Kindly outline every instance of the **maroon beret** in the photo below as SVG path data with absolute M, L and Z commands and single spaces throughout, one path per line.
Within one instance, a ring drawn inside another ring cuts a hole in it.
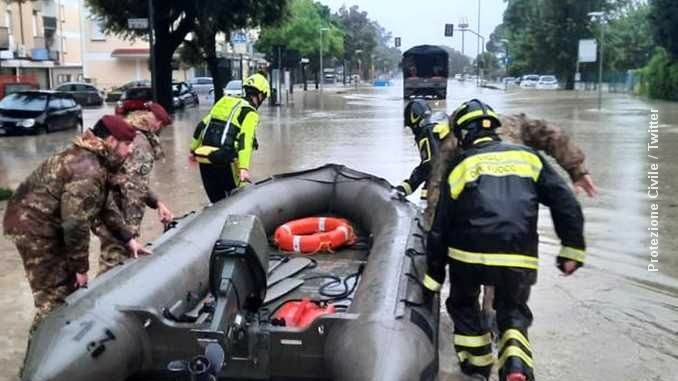
M 117 115 L 104 115 L 101 119 L 101 121 L 106 128 L 117 140 L 125 142 L 130 142 L 134 139 L 136 134 L 136 130 L 131 126 L 127 123 L 125 119 Z
M 147 110 L 151 112 L 158 121 L 162 123 L 163 126 L 166 126 L 172 123 L 172 119 L 165 109 L 159 104 L 154 102 L 146 103 Z

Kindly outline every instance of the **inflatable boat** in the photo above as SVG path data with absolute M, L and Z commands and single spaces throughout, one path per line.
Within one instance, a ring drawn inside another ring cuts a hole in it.
M 435 380 L 438 370 L 437 348 L 438 306 L 425 297 L 420 281 L 426 271 L 419 209 L 398 195 L 386 180 L 338 165 L 328 165 L 311 170 L 274 176 L 240 190 L 227 199 L 184 218 L 152 244 L 153 255 L 128 262 L 93 280 L 87 289 L 80 289 L 43 321 L 34 334 L 26 360 L 22 379 L 31 381 L 150 380 L 334 380 L 338 381 L 383 380 L 396 381 Z M 291 220 L 311 216 L 338 216 L 351 222 L 358 237 L 356 244 L 330 253 L 320 253 L 309 258 L 282 253 L 269 243 L 275 228 Z M 293 302 L 312 306 L 313 313 L 304 315 L 305 321 L 300 325 L 278 318 L 283 311 L 289 312 Z

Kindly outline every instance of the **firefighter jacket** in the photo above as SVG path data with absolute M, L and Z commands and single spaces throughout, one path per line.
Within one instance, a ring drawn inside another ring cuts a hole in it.
M 448 173 L 447 180 L 440 187 L 441 196 L 436 208 L 432 227 L 427 239 L 427 254 L 428 272 L 423 282 L 429 290 L 438 291 L 445 278 L 445 265 L 449 261 L 500 268 L 518 268 L 534 273 L 534 281 L 538 267 L 538 238 L 537 227 L 539 202 L 550 208 L 556 232 L 563 245 L 557 260 L 559 264 L 568 259 L 576 261 L 580 266 L 585 260 L 585 245 L 583 233 L 583 215 L 580 205 L 566 183 L 537 152 L 527 147 L 503 143 L 496 136 L 477 139 L 471 147 L 455 157 Z
M 438 153 L 441 141 L 450 133 L 449 124 L 445 115 L 444 120 L 434 121 L 431 119 L 422 121 L 423 126 L 417 129 L 415 136 L 415 142 L 420 154 L 420 162 L 418 166 L 413 169 L 408 179 L 404 180 L 400 185 L 405 191 L 406 195 L 412 194 L 423 182 L 424 186 L 421 195 L 421 199 L 426 199 L 427 183 L 431 173 L 432 167 L 433 159 Z
M 259 116 L 255 108 L 245 99 L 226 96 L 219 100 L 209 113 L 196 127 L 191 144 L 191 152 L 195 155 L 198 162 L 205 164 L 211 164 L 224 166 L 235 163 L 238 169 L 249 169 L 252 151 L 257 148 L 255 132 L 259 122 Z

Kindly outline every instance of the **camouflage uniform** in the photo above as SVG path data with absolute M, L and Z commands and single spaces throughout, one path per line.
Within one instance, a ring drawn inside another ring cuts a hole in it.
M 33 295 L 36 309 L 32 329 L 54 308 L 64 303 L 64 299 L 75 290 L 75 273 L 86 273 L 89 269 L 88 257 L 90 226 L 95 216 L 100 212 L 106 197 L 106 180 L 110 172 L 120 165 L 121 160 L 108 151 L 101 140 L 88 131 L 76 139 L 73 146 L 43 162 L 18 188 L 9 201 L 4 218 L 4 234 L 15 243 L 20 254 Z
M 109 192 L 104 209 L 95 221 L 93 232 L 101 239 L 101 249 L 98 273 L 100 275 L 114 267 L 121 264 L 132 256 L 125 243 L 130 239 L 140 234 L 140 228 L 144 215 L 146 206 L 157 210 L 158 204 L 158 199 L 156 195 L 150 188 L 150 175 L 156 159 L 160 159 L 164 157 L 157 134 L 147 130 L 144 118 L 152 114 L 146 111 L 132 112 L 127 118 L 128 123 L 140 131 L 133 141 L 134 149 L 119 171 L 109 178 Z M 132 232 L 131 236 L 119 233 L 120 226 L 125 226 Z

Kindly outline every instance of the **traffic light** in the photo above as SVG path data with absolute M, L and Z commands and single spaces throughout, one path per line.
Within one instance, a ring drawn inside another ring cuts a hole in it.
M 397 48 L 401 46 L 401 38 L 399 37 L 395 37 L 395 47 Z
M 451 37 L 453 36 L 454 26 L 453 24 L 445 24 L 445 36 L 447 37 Z

